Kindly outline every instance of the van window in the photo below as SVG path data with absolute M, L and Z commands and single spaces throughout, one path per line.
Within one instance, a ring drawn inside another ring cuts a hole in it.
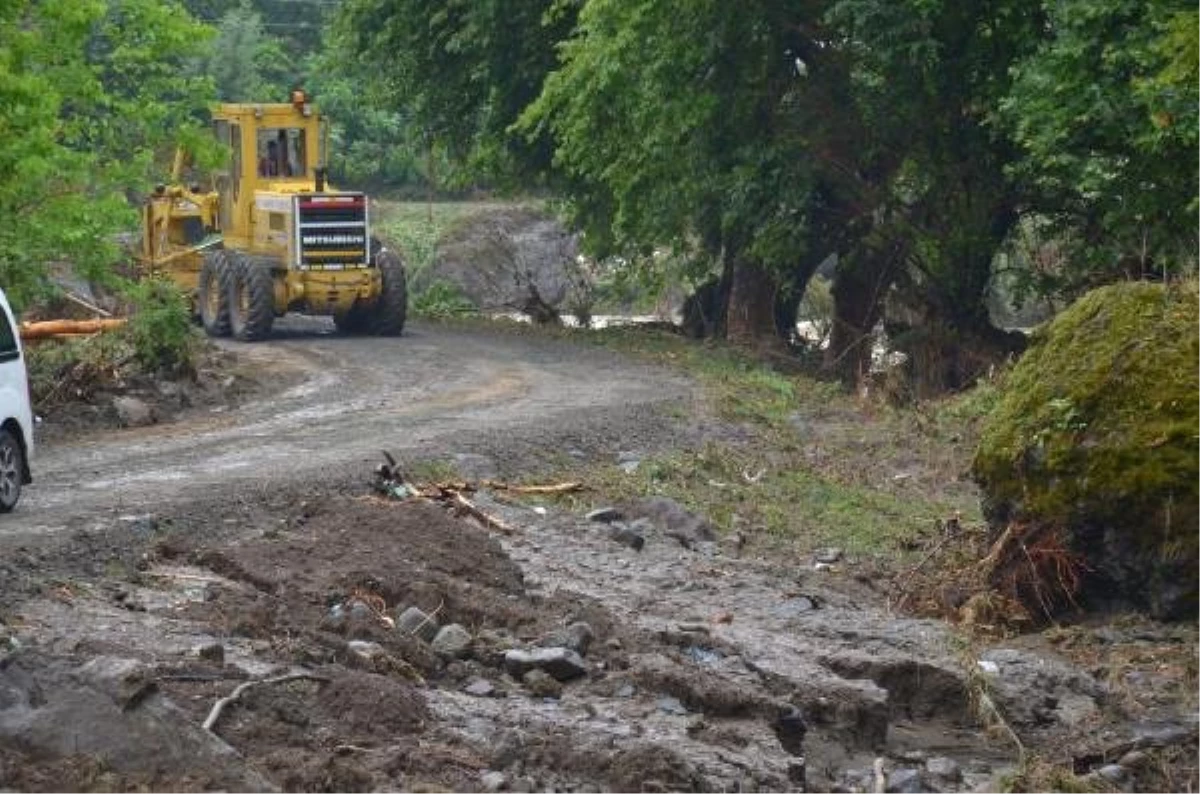
M 14 329 L 3 311 L 0 311 L 0 362 L 8 362 L 19 358 L 20 354 Z

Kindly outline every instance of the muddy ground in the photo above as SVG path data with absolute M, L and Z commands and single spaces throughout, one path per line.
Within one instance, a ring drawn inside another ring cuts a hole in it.
M 534 334 L 499 334 L 416 324 L 401 340 L 345 339 L 319 320 L 289 320 L 266 344 L 234 347 L 243 376 L 259 385 L 235 401 L 183 410 L 177 421 L 143 428 L 64 434 L 39 449 L 36 481 L 17 512 L 0 520 L 0 790 L 890 790 L 988 790 L 1031 781 L 1038 764 L 1064 763 L 1093 790 L 1196 790 L 1196 726 L 1195 685 L 1195 627 L 1160 625 L 1130 617 L 1007 639 L 974 639 L 938 622 L 888 612 L 889 577 L 875 562 L 804 549 L 763 559 L 679 506 L 655 501 L 615 506 L 615 515 L 585 516 L 594 500 L 541 500 L 487 488 L 469 495 L 504 531 L 419 499 L 398 500 L 373 490 L 371 472 L 387 448 L 408 468 L 435 461 L 469 479 L 533 480 L 565 459 L 612 463 L 744 434 L 711 418 L 687 378 Z

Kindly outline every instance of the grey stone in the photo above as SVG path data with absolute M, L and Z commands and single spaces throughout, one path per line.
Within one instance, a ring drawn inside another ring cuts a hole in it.
M 369 661 L 386 655 L 385 649 L 378 643 L 368 641 L 356 640 L 352 640 L 347 643 L 347 650 L 364 660 Z
M 621 522 L 614 522 L 608 525 L 608 536 L 613 540 L 624 545 L 628 546 L 636 551 L 641 551 L 645 543 L 645 539 L 643 535 L 628 525 Z
M 586 674 L 587 666 L 579 654 L 565 647 L 552 647 L 550 648 L 537 648 L 527 651 L 514 649 L 507 652 L 504 659 L 506 669 L 514 678 L 521 678 L 531 669 L 541 669 L 559 681 L 568 681 Z
M 531 794 L 538 791 L 539 789 L 536 783 L 533 779 L 526 777 L 514 777 L 509 784 L 509 790 L 521 794 Z
M 835 547 L 830 547 L 817 550 L 814 554 L 813 558 L 815 562 L 827 564 L 833 564 L 842 560 L 844 553 L 842 549 Z
M 594 638 L 594 633 L 590 625 L 585 622 L 577 621 L 565 627 L 551 632 L 540 639 L 538 643 L 544 647 L 565 647 L 576 652 L 582 656 L 586 655 Z
M 887 773 L 886 786 L 886 792 L 897 794 L 916 794 L 924 790 L 919 770 L 911 768 L 897 768 Z
M 440 629 L 431 644 L 434 651 L 440 654 L 451 657 L 464 657 L 470 649 L 473 640 L 472 636 L 465 628 L 458 624 L 448 624 Z
M 1108 764 L 1099 768 L 1096 773 L 1099 777 L 1112 783 L 1119 783 L 1126 777 L 1127 771 L 1124 767 L 1118 764 Z
M 1098 712 L 1098 702 L 1105 698 L 1108 690 L 1088 674 L 1062 661 L 1018 649 L 1000 648 L 987 651 L 981 656 L 980 667 L 988 672 L 994 700 L 1006 719 L 1020 727 L 1041 727 L 1055 723 L 1068 726 L 1080 725 Z
M 1140 766 L 1146 762 L 1149 757 L 1148 754 L 1140 750 L 1132 750 L 1122 755 L 1118 762 L 1122 766 L 1128 768 L 1135 768 Z
M 618 688 L 614 694 L 615 697 L 625 699 L 633 697 L 636 693 L 636 688 L 631 684 L 625 683 Z
M 435 619 L 416 607 L 409 607 L 399 614 L 396 620 L 396 630 L 406 635 L 417 636 L 429 643 L 436 637 L 439 627 Z
M 139 427 L 153 424 L 158 420 L 152 407 L 143 401 L 135 397 L 124 395 L 116 397 L 112 400 L 112 405 L 117 415 L 118 422 L 124 427 Z
M 689 713 L 688 710 L 678 698 L 668 696 L 660 698 L 656 701 L 656 706 L 658 710 L 668 714 L 677 715 L 685 715 Z
M 675 539 L 688 549 L 702 541 L 716 541 L 716 530 L 709 521 L 688 510 L 674 500 L 666 497 L 655 496 L 643 499 L 627 508 L 626 513 L 632 517 L 646 519 L 666 535 Z
M 586 516 L 587 520 L 591 521 L 609 523 L 623 519 L 623 514 L 617 508 L 611 507 L 603 507 L 590 511 Z
M 488 697 L 493 695 L 496 691 L 494 685 L 488 680 L 481 678 L 476 678 L 464 688 L 464 692 L 471 695 L 479 697 Z
M 618 465 L 633 462 L 640 462 L 642 457 L 640 453 L 632 451 L 619 451 L 617 454 L 617 461 Z
M 799 596 L 787 600 L 775 607 L 771 612 L 780 617 L 793 617 L 813 611 L 817 607 L 811 599 L 805 596 Z
M 951 758 L 943 757 L 935 757 L 927 760 L 925 764 L 927 772 L 934 777 L 950 782 L 959 782 L 962 778 L 962 772 L 958 763 Z
M 640 461 L 632 460 L 618 464 L 621 469 L 627 474 L 632 474 L 636 472 L 640 465 Z
M 497 792 L 502 790 L 508 782 L 508 778 L 504 773 L 496 771 L 487 771 L 480 774 L 480 782 L 482 790 L 489 792 Z

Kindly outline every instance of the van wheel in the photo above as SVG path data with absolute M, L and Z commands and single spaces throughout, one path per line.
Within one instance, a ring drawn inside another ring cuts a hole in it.
M 11 512 L 15 507 L 20 497 L 24 475 L 24 455 L 20 444 L 9 430 L 0 430 L 0 512 Z
M 226 251 L 218 249 L 205 252 L 199 278 L 198 293 L 199 313 L 202 325 L 209 336 L 221 337 L 230 335 L 230 310 L 228 297 L 230 290 L 231 273 Z
M 230 298 L 230 323 L 233 336 L 244 341 L 257 341 L 269 336 L 274 318 L 274 279 L 269 262 L 259 261 L 235 254 L 236 258 L 231 260 L 233 274 Z

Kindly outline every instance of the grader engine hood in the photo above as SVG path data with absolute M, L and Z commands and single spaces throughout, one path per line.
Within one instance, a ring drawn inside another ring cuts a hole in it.
M 297 269 L 313 271 L 334 271 L 370 267 L 369 228 L 366 196 L 360 193 L 313 193 L 293 195 L 295 226 L 295 249 L 298 253 Z

